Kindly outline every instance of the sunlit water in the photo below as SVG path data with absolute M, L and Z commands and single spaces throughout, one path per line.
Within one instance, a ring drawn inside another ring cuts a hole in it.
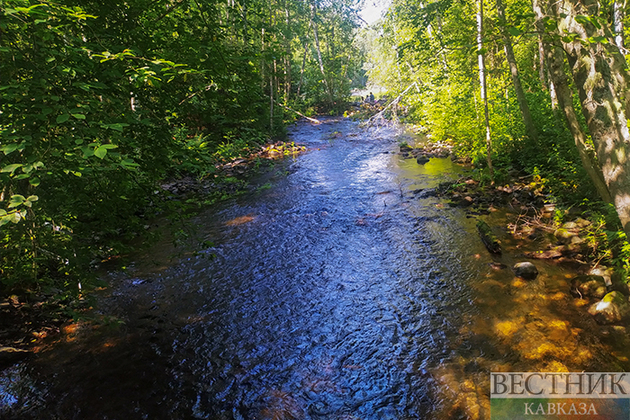
M 156 249 L 133 270 L 108 276 L 112 286 L 101 299 L 99 312 L 125 321 L 118 327 L 92 327 L 71 333 L 27 362 L 10 368 L 0 375 L 0 411 L 6 418 L 81 419 L 434 419 L 489 418 L 489 373 L 493 370 L 580 370 L 611 371 L 627 368 L 625 330 L 618 328 L 601 331 L 569 292 L 570 271 L 537 261 L 541 275 L 530 283 L 515 278 L 510 269 L 492 270 L 492 261 L 475 232 L 475 220 L 425 193 L 427 189 L 463 171 L 446 159 L 433 159 L 424 166 L 397 156 L 398 135 L 393 129 L 363 130 L 353 121 L 329 118 L 322 125 L 300 124 L 291 131 L 292 141 L 307 145 L 310 151 L 275 168 L 276 175 L 264 179 L 259 190 L 202 213 L 194 220 L 199 241 L 212 241 L 214 246 L 171 263 L 162 250 Z M 499 232 L 508 251 L 500 260 L 510 266 L 519 260 L 518 244 Z

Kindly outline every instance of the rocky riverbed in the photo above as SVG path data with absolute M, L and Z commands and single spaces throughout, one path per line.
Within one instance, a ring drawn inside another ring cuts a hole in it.
M 507 225 L 498 227 L 514 239 L 524 251 L 518 255 L 529 261 L 517 263 L 512 269 L 517 277 L 532 280 L 537 277 L 536 261 L 545 260 L 560 264 L 568 264 L 576 270 L 576 276 L 570 280 L 571 292 L 575 298 L 584 300 L 585 311 L 592 315 L 599 324 L 620 326 L 630 319 L 630 291 L 627 278 L 613 268 L 604 266 L 596 255 L 598 244 L 593 235 L 595 228 L 592 222 L 582 217 L 579 211 L 561 211 L 548 202 L 549 197 L 544 194 L 542 185 L 530 176 L 515 176 L 510 182 L 503 185 L 484 185 L 467 175 L 455 181 L 442 183 L 432 191 L 416 191 L 423 196 L 434 195 L 448 199 L 448 206 L 463 208 L 470 217 L 479 217 L 499 211 L 507 211 Z M 399 155 L 406 159 L 415 159 L 419 165 L 424 165 L 432 158 L 452 157 L 452 147 L 447 143 L 434 143 L 417 148 L 404 144 L 400 145 Z M 497 239 L 487 237 L 490 228 L 482 228 L 478 226 L 481 239 L 491 253 L 500 253 L 500 245 L 491 243 Z M 509 268 L 502 263 L 492 263 L 495 269 Z

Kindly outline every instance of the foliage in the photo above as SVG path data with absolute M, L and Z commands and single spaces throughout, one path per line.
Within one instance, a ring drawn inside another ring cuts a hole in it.
M 85 269 L 125 250 L 128 240 L 144 232 L 147 222 L 158 213 L 175 218 L 187 204 L 174 204 L 160 186 L 167 179 L 188 176 L 203 178 L 213 175 L 217 164 L 242 156 L 283 132 L 284 109 L 275 105 L 297 101 L 297 106 L 321 106 L 322 100 L 316 66 L 310 54 L 300 78 L 303 46 L 313 47 L 304 3 L 245 0 L 239 3 L 185 1 L 173 3 L 133 0 L 128 2 L 5 0 L 0 7 L 0 247 L 0 291 L 41 289 L 49 285 L 76 293 L 87 286 Z M 319 4 L 318 20 L 326 26 L 322 38 L 324 64 L 338 103 L 349 95 L 350 77 L 360 69 L 360 59 L 350 45 L 356 25 L 349 4 L 341 2 L 331 5 Z
M 531 1 L 511 0 L 505 2 L 505 19 L 499 18 L 496 4 L 487 5 L 485 12 L 483 51 L 477 51 L 475 16 L 478 2 L 470 0 L 455 2 L 448 0 L 436 0 L 420 3 L 409 0 L 394 0 L 385 18 L 374 27 L 366 30 L 363 47 L 368 61 L 366 65 L 369 83 L 386 89 L 391 97 L 396 97 L 415 82 L 420 89 L 410 89 L 401 99 L 400 106 L 408 108 L 404 121 L 423 126 L 433 139 L 454 141 L 454 153 L 473 162 L 477 181 L 506 183 L 514 171 L 538 179 L 549 199 L 568 207 L 581 204 L 585 200 L 598 203 L 597 193 L 583 166 L 572 135 L 551 91 L 546 59 L 540 56 L 539 42 L 569 42 L 579 40 L 576 33 L 558 34 L 559 19 L 549 15 L 544 21 L 545 33 L 538 33 Z M 486 146 L 477 62 L 478 54 L 484 54 L 486 62 L 494 173 L 492 178 L 486 162 Z M 537 133 L 537 139 L 530 138 L 526 132 L 505 50 L 506 35 L 513 47 L 520 79 Z M 596 241 L 607 249 L 617 249 L 615 261 L 627 255 L 627 243 L 622 240 L 618 218 L 616 223 L 608 220 L 606 239 Z M 599 3 L 601 16 L 578 15 L 573 18 L 577 24 L 599 29 L 612 24 L 612 3 Z M 587 124 L 582 116 L 577 86 L 570 86 L 581 129 L 588 134 Z M 583 45 L 609 45 L 613 38 L 600 37 L 580 40 Z M 589 138 L 590 158 L 596 162 L 594 146 Z M 565 22 L 572 18 L 560 13 Z M 572 81 L 568 65 L 565 71 Z M 606 73 L 603 77 L 614 77 Z

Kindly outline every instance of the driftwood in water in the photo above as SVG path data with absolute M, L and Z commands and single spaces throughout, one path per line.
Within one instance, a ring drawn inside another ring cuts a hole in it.
M 493 233 L 489 225 L 481 220 L 477 222 L 476 226 L 482 241 L 488 250 L 490 252 L 494 254 L 501 254 L 501 247 L 499 242 L 496 237 Z
M 274 100 L 275 103 L 283 108 L 295 113 L 300 116 L 316 124 L 320 124 L 322 122 L 318 120 L 307 116 L 297 111 L 279 103 L 275 101 Z

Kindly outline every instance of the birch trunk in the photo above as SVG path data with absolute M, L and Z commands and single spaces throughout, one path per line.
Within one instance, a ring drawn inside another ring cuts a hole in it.
M 615 43 L 622 52 L 623 53 L 625 49 L 624 42 L 624 28 L 623 21 L 625 13 L 625 0 L 623 3 L 617 0 L 613 4 L 613 19 L 614 23 Z
M 489 116 L 488 103 L 486 87 L 485 54 L 483 50 L 483 0 L 478 0 L 477 25 L 478 66 L 479 68 L 480 90 L 481 97 L 484 107 L 484 117 L 486 137 L 487 161 L 491 179 L 494 179 L 494 174 L 491 155 L 492 151 L 491 132 L 490 133 Z

